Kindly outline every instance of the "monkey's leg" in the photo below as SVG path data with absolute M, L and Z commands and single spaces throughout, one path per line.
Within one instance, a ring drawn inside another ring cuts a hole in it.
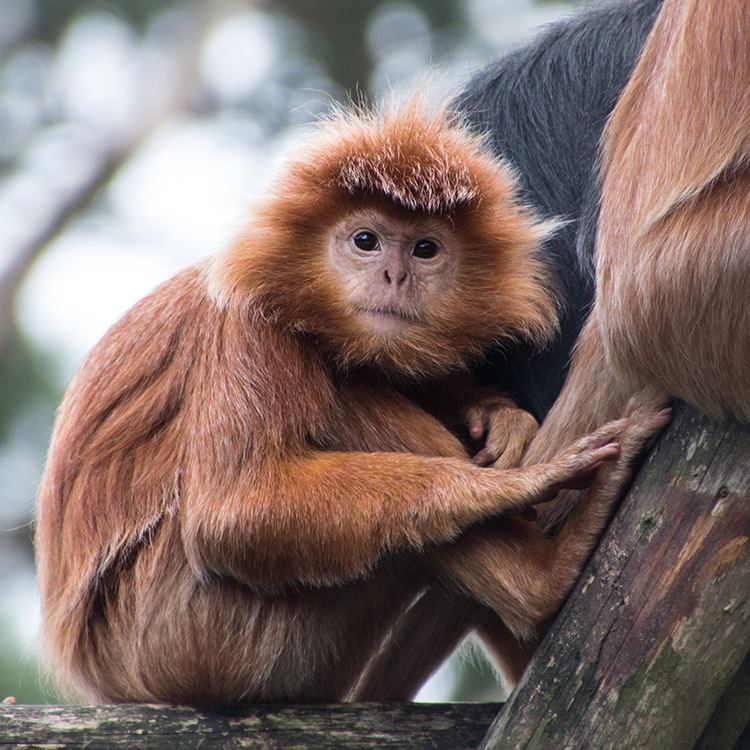
M 537 525 L 517 517 L 502 517 L 462 536 L 456 543 L 443 545 L 428 553 L 428 563 L 443 581 L 455 587 L 452 592 L 440 586 L 429 588 L 401 618 L 386 644 L 369 665 L 351 697 L 355 701 L 410 700 L 470 630 L 475 629 L 488 647 L 508 688 L 512 689 L 535 651 L 541 628 L 559 608 L 578 576 L 605 525 L 618 492 L 613 489 L 603 498 L 601 490 L 595 497 L 590 495 L 558 537 L 548 539 Z
M 601 330 L 593 315 L 580 335 L 569 374 L 563 389 L 530 445 L 522 461 L 522 465 L 531 465 L 549 460 L 564 446 L 622 414 L 634 389 L 612 369 L 607 361 Z M 582 497 L 582 493 L 578 491 L 562 491 L 553 501 L 537 507 L 539 514 L 538 522 L 546 532 L 558 529 Z
M 530 638 L 519 639 L 496 614 L 492 613 L 477 623 L 476 629 L 478 634 L 490 652 L 503 679 L 506 689 L 510 692 L 515 686 L 535 652 L 543 635 L 542 631 Z
M 538 626 L 557 612 L 574 584 L 608 522 L 614 508 L 631 477 L 633 463 L 649 437 L 669 421 L 669 409 L 658 409 L 664 398 L 657 393 L 643 393 L 643 405 L 632 404 L 633 411 L 620 441 L 620 454 L 616 462 L 604 465 L 572 516 L 556 537 L 546 537 L 538 525 L 516 516 L 500 517 L 466 533 L 454 543 L 439 546 L 427 554 L 427 562 L 438 574 L 495 611 L 515 635 L 526 638 L 534 635 Z
M 367 578 L 333 587 L 312 587 L 271 596 L 258 594 L 228 578 L 198 582 L 184 559 L 174 549 L 180 531 L 172 518 L 167 520 L 129 568 L 118 578 L 114 587 L 102 591 L 76 647 L 75 666 L 77 683 L 88 699 L 98 702 L 131 702 L 168 703 L 198 706 L 220 706 L 256 702 L 331 702 L 344 701 L 396 622 L 425 585 L 425 575 L 404 555 L 385 562 Z
M 479 606 L 464 595 L 439 585 L 427 589 L 399 620 L 384 646 L 367 667 L 351 696 L 352 701 L 400 701 L 411 700 L 426 681 L 455 648 L 477 621 Z
M 427 589 L 398 622 L 386 643 L 368 666 L 351 697 L 355 701 L 400 701 L 411 700 L 427 680 L 450 655 L 469 632 L 475 630 L 487 646 L 508 689 L 512 689 L 520 677 L 537 646 L 537 639 L 521 641 L 511 632 L 495 612 L 462 594 L 439 585 Z
M 589 538 L 602 528 L 604 524 L 586 523 L 585 533 L 577 528 L 580 524 L 571 519 L 570 527 L 555 538 L 547 538 L 536 524 L 517 517 L 508 517 L 467 533 L 454 544 L 444 546 L 429 554 L 429 562 L 438 575 L 496 612 L 516 636 L 523 638 L 533 637 L 537 625 L 555 613 L 575 581 L 593 546 Z

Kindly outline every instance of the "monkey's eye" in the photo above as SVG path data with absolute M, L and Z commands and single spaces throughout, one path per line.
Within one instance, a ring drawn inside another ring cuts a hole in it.
M 374 251 L 378 249 L 380 245 L 378 236 L 370 231 L 360 231 L 353 238 L 354 243 L 357 248 L 364 251 Z
M 413 250 L 413 256 L 422 259 L 429 259 L 435 257 L 438 252 L 438 246 L 434 241 L 427 239 L 423 239 L 416 243 Z

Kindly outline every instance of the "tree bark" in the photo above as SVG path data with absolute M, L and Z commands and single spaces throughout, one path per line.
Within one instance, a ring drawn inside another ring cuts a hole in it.
M 326 706 L 253 706 L 242 709 L 210 712 L 176 707 L 134 705 L 72 706 L 24 706 L 0 705 L 0 747 L 21 746 L 27 749 L 56 747 L 98 749 L 155 750 L 170 748 L 207 750 L 241 748 L 252 750 L 276 750 L 295 748 L 330 750 L 408 749 L 413 750 L 475 750 L 500 706 L 495 703 L 481 704 L 342 704 Z
M 750 647 L 750 560 L 747 555 L 750 530 L 750 427 L 712 422 L 681 404 L 673 421 L 642 468 L 595 555 L 513 694 L 483 742 L 483 750 L 581 748 L 624 750 L 629 748 L 730 750 L 750 718 L 750 666 L 746 661 Z

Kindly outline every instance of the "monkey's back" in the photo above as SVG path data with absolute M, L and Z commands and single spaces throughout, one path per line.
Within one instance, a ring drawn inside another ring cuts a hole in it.
M 247 528 L 246 555 L 258 554 L 246 576 L 201 557 L 185 527 L 187 506 L 204 499 L 229 514 L 233 504 L 258 502 L 251 490 L 253 472 L 271 471 L 277 458 L 286 460 L 308 449 L 464 454 L 457 442 L 435 421 L 435 432 L 425 444 L 422 426 L 408 420 L 415 407 L 396 393 L 379 400 L 377 387 L 361 379 L 346 386 L 335 381 L 306 334 L 294 334 L 249 300 L 220 307 L 208 293 L 207 264 L 199 264 L 170 279 L 126 313 L 88 355 L 70 385 L 59 412 L 38 501 L 36 542 L 46 657 L 61 686 L 89 700 L 222 705 L 242 700 L 341 700 L 363 664 L 339 654 L 365 655 L 376 646 L 389 617 L 404 605 L 405 589 L 391 565 L 386 572 L 324 588 L 272 582 L 264 573 L 263 545 L 255 544 L 251 532 L 264 528 L 265 503 L 257 505 L 258 529 Z M 294 539 L 280 529 L 289 549 L 270 539 L 266 557 L 285 563 L 298 559 Z M 227 491 L 242 477 L 238 493 Z
M 243 426 L 241 455 L 249 462 L 253 456 L 252 418 L 267 435 L 270 426 L 262 424 L 270 393 L 257 393 L 264 372 L 263 355 L 247 339 L 242 352 L 248 357 L 246 379 L 256 381 L 255 391 L 246 382 L 233 385 L 243 393 L 240 401 L 218 375 L 232 347 L 221 345 L 226 337 L 226 315 L 208 295 L 205 263 L 188 269 L 166 282 L 126 313 L 90 352 L 72 381 L 59 412 L 38 501 L 36 542 L 46 655 L 66 686 L 98 700 L 187 700 L 198 675 L 218 673 L 202 663 L 215 651 L 195 639 L 207 631 L 221 601 L 250 609 L 234 628 L 252 628 L 257 601 L 247 593 L 202 597 L 199 576 L 188 566 L 181 539 L 180 518 L 185 475 L 193 452 L 207 449 L 201 439 L 202 413 L 217 421 L 216 430 L 221 431 L 238 408 L 246 412 L 234 421 Z M 246 673 L 241 686 L 232 683 L 231 664 L 220 670 L 225 684 L 202 687 L 203 695 L 235 697 L 248 689 Z M 170 676 L 171 689 L 143 681 L 146 674 Z M 240 636 L 230 628 L 215 634 L 218 640 Z M 255 643 L 257 654 L 269 652 L 246 632 L 245 643 Z M 223 438 L 217 441 L 217 450 L 238 451 Z M 273 607 L 264 609 L 265 620 L 278 616 Z M 253 326 L 247 324 L 243 335 L 252 339 Z M 178 684 L 185 685 L 185 695 L 173 693 Z M 201 460 L 228 460 L 218 456 L 203 456 Z M 263 675 L 263 665 L 254 664 L 255 673 Z M 167 596 L 159 591 L 165 587 L 177 594 Z M 187 672 L 182 678 L 173 673 L 180 667 Z M 211 392 L 205 384 L 214 379 Z

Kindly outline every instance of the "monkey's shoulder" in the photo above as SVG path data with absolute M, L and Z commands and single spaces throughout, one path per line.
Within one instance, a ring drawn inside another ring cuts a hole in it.
M 68 394 L 92 393 L 100 403 L 106 391 L 115 392 L 142 387 L 146 382 L 171 369 L 185 348 L 184 341 L 201 326 L 204 311 L 210 306 L 205 290 L 206 269 L 203 263 L 184 270 L 160 285 L 134 305 L 115 322 L 86 356 L 70 384 Z

